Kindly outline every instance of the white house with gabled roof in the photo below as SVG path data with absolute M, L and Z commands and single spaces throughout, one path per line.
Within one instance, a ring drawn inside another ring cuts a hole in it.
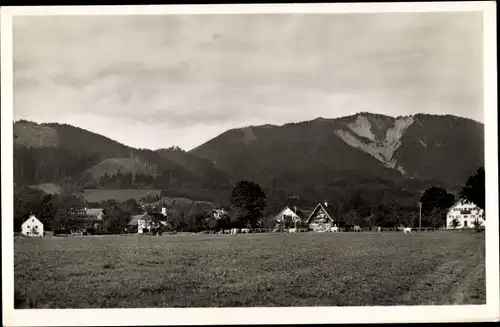
M 484 210 L 479 207 L 473 203 L 464 199 L 461 199 L 448 209 L 446 220 L 446 228 L 450 229 L 463 228 L 473 228 L 475 221 L 479 222 L 483 227 L 485 224 Z M 457 227 L 452 227 L 452 221 L 456 219 L 458 223 Z
M 42 222 L 35 217 L 35 215 L 31 214 L 29 218 L 21 225 L 21 231 L 22 235 L 29 236 L 35 236 L 42 237 L 44 234 L 44 227 Z

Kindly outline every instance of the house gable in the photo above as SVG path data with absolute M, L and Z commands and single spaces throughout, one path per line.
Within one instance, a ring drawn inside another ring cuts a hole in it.
M 284 216 L 291 216 L 294 221 L 301 221 L 301 218 L 291 209 L 287 206 L 277 215 L 276 214 L 275 218 L 277 221 L 281 221 Z
M 23 235 L 30 236 L 43 236 L 44 232 L 44 224 L 33 215 L 30 215 L 30 216 L 27 220 L 22 223 L 21 228 L 21 232 Z
M 459 209 L 460 207 L 465 206 L 469 207 L 470 208 L 465 208 L 462 210 L 469 211 L 477 211 L 478 214 L 482 214 L 484 211 L 475 204 L 472 202 L 462 198 L 449 208 L 447 212 L 447 216 L 450 215 L 454 215 L 455 213 L 455 209 Z M 467 213 L 466 213 L 464 214 L 469 214 Z
M 22 227 L 24 227 L 28 225 L 42 225 L 43 227 L 43 223 L 34 216 L 30 216 L 29 218 L 22 223 Z
M 320 202 L 316 207 L 311 213 L 306 222 L 309 224 L 313 218 L 329 220 L 330 222 L 334 222 L 334 220 L 325 208 Z

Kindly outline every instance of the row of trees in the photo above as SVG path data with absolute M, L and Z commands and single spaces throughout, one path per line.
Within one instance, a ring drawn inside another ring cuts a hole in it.
M 116 233 L 124 231 L 132 215 L 142 213 L 142 208 L 136 200 L 132 199 L 122 202 L 111 200 L 98 203 L 87 203 L 80 197 L 73 195 L 74 191 L 70 188 L 63 188 L 60 195 L 52 195 L 27 187 L 15 188 L 15 211 L 14 224 L 17 231 L 30 213 L 36 214 L 44 224 L 47 230 L 56 229 L 64 225 L 70 226 L 79 223 L 68 214 L 70 208 L 98 207 L 105 209 L 106 217 L 102 223 L 102 233 Z M 273 228 L 276 223 L 273 218 L 277 211 L 265 213 L 268 199 L 263 189 L 255 182 L 244 180 L 237 183 L 232 190 L 229 201 L 228 215 L 222 219 L 214 219 L 207 209 L 193 202 L 189 205 L 168 207 L 169 229 L 178 231 L 195 232 L 203 230 L 217 230 L 235 227 L 242 228 Z M 348 225 L 392 227 L 400 225 L 419 226 L 419 213 L 415 206 L 405 206 L 395 201 L 381 202 L 382 197 L 376 193 L 357 192 L 346 198 L 331 202 L 329 210 L 334 212 L 337 219 Z M 453 194 L 447 192 L 445 188 L 429 187 L 420 198 L 422 206 L 422 227 L 441 227 L 446 223 L 446 211 L 456 200 Z M 484 169 L 481 168 L 469 178 L 459 196 L 474 202 L 481 208 L 485 208 L 484 191 Z M 290 207 L 300 207 L 301 203 L 299 197 L 291 197 L 279 205 L 281 210 L 286 204 Z M 152 196 L 143 200 L 160 201 L 160 196 Z M 295 226 L 295 222 L 286 220 L 287 226 Z
M 122 173 L 119 169 L 116 174 L 112 175 L 105 173 L 99 180 L 99 185 L 103 187 L 110 188 L 115 188 L 119 189 L 123 188 L 146 187 L 154 184 L 155 180 L 154 176 L 138 173 L 134 175 L 130 172 L 126 173 Z

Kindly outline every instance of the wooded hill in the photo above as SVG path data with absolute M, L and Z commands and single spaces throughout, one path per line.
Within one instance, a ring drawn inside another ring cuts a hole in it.
M 71 181 L 81 188 L 120 188 L 149 187 L 159 189 L 182 188 L 196 194 L 197 190 L 230 190 L 237 180 L 247 179 L 259 182 L 267 193 L 269 207 L 278 206 L 291 197 L 297 199 L 301 205 L 312 206 L 320 201 L 351 197 L 362 189 L 366 201 L 381 202 L 397 201 L 403 205 L 415 206 L 422 191 L 431 186 L 441 186 L 456 194 L 467 178 L 479 167 L 484 166 L 484 125 L 472 120 L 453 116 L 419 115 L 397 118 L 367 113 L 333 119 L 318 118 L 310 121 L 276 126 L 272 125 L 254 126 L 229 130 L 188 152 L 175 148 L 158 150 L 134 149 L 105 137 L 73 126 L 61 124 L 38 124 L 21 120 L 14 124 L 14 181 L 21 185 Z
M 14 123 L 14 182 L 24 185 L 33 185 L 43 183 L 59 183 L 70 180 L 81 188 L 94 188 L 102 186 L 118 188 L 127 187 L 149 187 L 158 188 L 176 186 L 188 186 L 208 188 L 220 188 L 228 187 L 228 176 L 222 171 L 216 169 L 210 161 L 194 157 L 177 148 L 154 151 L 146 149 L 137 149 L 126 146 L 103 136 L 75 127 L 64 124 L 40 124 L 24 121 Z M 129 174 L 133 175 L 131 180 Z

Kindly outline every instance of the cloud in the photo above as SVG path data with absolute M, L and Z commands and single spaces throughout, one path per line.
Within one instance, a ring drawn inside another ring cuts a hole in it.
M 360 111 L 372 111 L 395 116 L 420 112 L 445 112 L 482 120 L 482 70 L 481 13 L 444 13 L 394 14 L 282 15 L 110 16 L 34 17 L 14 17 L 14 117 L 43 121 L 64 121 L 87 129 L 101 128 L 98 132 L 122 142 L 142 142 L 142 147 L 153 147 L 163 138 L 164 146 L 175 144 L 188 148 L 202 143 L 218 131 L 251 124 L 279 124 L 318 117 L 337 117 Z M 161 137 L 140 139 L 130 137 L 131 130 L 147 135 L 150 129 Z M 96 121 L 118 125 L 116 132 Z

